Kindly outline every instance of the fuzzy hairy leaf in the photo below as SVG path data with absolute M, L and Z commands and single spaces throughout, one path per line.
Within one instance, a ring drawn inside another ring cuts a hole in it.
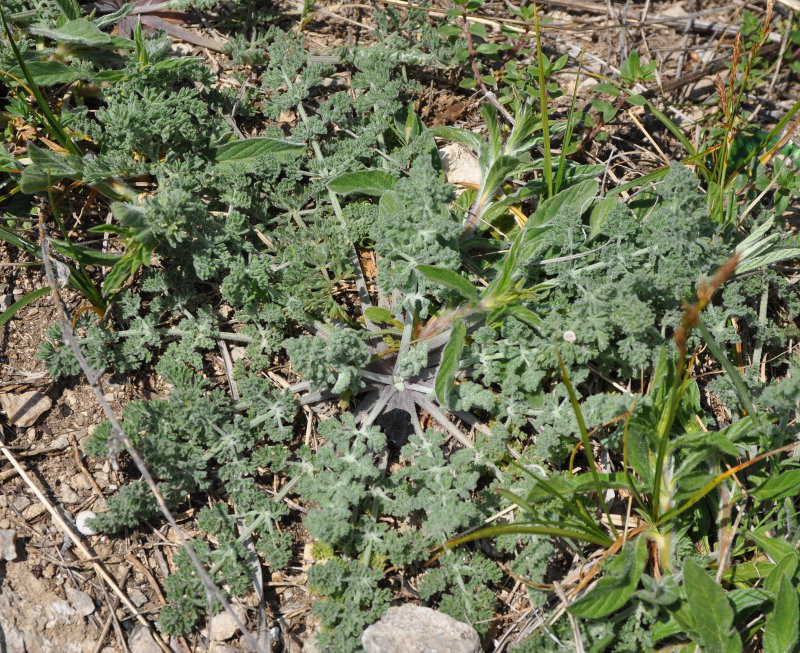
M 688 559 L 684 566 L 684 586 L 688 605 L 696 616 L 695 625 L 699 641 L 704 650 L 722 653 L 739 653 L 742 649 L 741 638 L 733 626 L 734 612 L 724 590 L 694 560 Z

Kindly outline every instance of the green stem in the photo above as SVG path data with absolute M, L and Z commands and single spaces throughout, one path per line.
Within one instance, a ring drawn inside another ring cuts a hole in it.
M 556 351 L 559 365 L 563 380 L 568 392 L 570 402 L 577 420 L 586 457 L 592 479 L 601 504 L 602 511 L 606 516 L 610 528 L 617 539 L 619 535 L 611 518 L 604 496 L 592 448 L 589 439 L 588 432 L 576 394 L 571 382 L 562 358 L 559 352 Z
M 547 197 L 553 197 L 553 184 L 551 158 L 552 160 L 548 118 L 547 109 L 547 94 L 546 81 L 544 71 L 543 54 L 541 44 L 541 34 L 539 22 L 537 5 L 534 2 L 534 18 L 536 41 L 539 95 L 540 105 L 540 113 L 542 130 L 544 154 L 544 175 L 547 187 Z

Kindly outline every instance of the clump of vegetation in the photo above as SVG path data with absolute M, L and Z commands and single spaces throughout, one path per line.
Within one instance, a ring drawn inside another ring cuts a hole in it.
M 346 48 L 330 60 L 308 53 L 299 31 L 268 25 L 256 36 L 236 34 L 228 45 L 235 85 L 221 85 L 200 57 L 174 57 L 168 40 L 135 24 L 128 39 L 109 32 L 133 7 L 87 16 L 76 3 L 62 2 L 32 22 L 6 14 L 1 68 L 7 72 L 2 240 L 40 262 L 35 205 L 60 279 L 88 304 L 73 315 L 81 352 L 92 369 L 112 375 L 156 375 L 169 386 L 167 398 L 131 401 L 122 419 L 127 442 L 144 462 L 168 508 L 179 508 L 212 491 L 216 498 L 198 511 L 194 553 L 215 583 L 231 596 L 251 591 L 254 561 L 277 570 L 296 562 L 302 543 L 286 527 L 304 506 L 303 527 L 316 543 L 308 579 L 323 650 L 355 651 L 361 631 L 389 608 L 397 573 L 410 580 L 417 598 L 493 636 L 505 571 L 530 585 L 530 598 L 549 614 L 520 639 L 520 650 L 561 650 L 577 637 L 593 652 L 698 646 L 705 650 L 794 651 L 798 645 L 797 467 L 792 456 L 800 370 L 784 349 L 796 334 L 800 307 L 784 267 L 800 250 L 779 226 L 800 182 L 781 134 L 800 110 L 800 103 L 757 139 L 740 123 L 744 94 L 758 82 L 770 13 L 736 45 L 730 82 L 716 84 L 722 110 L 698 144 L 639 88 L 656 70 L 634 53 L 595 89 L 587 112 L 562 93 L 559 76 L 579 62 L 543 51 L 540 10 L 522 5 L 499 40 L 471 18 L 485 3 L 466 0 L 435 21 L 422 10 L 380 12 L 373 48 Z M 630 107 L 640 107 L 676 142 L 675 162 L 613 187 L 584 155 L 590 144 Z M 414 108 L 421 86 L 410 69 L 448 67 L 465 88 L 482 92 L 481 130 L 426 126 Z M 215 605 L 185 550 L 175 556 L 159 627 L 167 634 L 189 634 Z M 159 505 L 146 481 L 132 477 L 93 525 L 109 534 L 161 519 Z M 55 381 L 78 377 L 82 370 L 61 324 L 52 326 L 39 352 Z M 437 148 L 455 142 L 475 158 L 480 180 L 456 191 L 446 180 Z M 121 456 L 119 434 L 107 423 L 96 430 L 86 449 L 89 456 Z M 50 289 L 44 287 L 8 308 L 3 323 Z M 300 408 L 327 403 L 336 408 L 318 423 Z M 211 373 L 217 350 L 228 363 L 226 384 Z M 335 91 L 337 65 L 351 71 L 350 88 Z M 80 205 L 91 206 L 81 227 L 70 219 Z M 466 542 L 490 537 L 494 546 L 478 549 Z M 754 366 L 731 358 L 738 344 Z M 506 521 L 476 530 L 500 511 Z M 77 233 L 110 241 L 103 250 Z M 297 28 L 311 21 L 313 7 L 306 6 Z M 247 117 L 248 138 L 232 116 Z M 276 386 L 274 368 L 289 381 Z

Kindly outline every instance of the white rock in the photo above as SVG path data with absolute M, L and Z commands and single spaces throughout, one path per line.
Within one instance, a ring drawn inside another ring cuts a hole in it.
M 83 616 L 87 616 L 93 613 L 95 609 L 95 605 L 93 599 L 86 593 L 68 586 L 65 590 L 67 599 L 77 613 Z
M 6 393 L 0 394 L 0 405 L 5 412 L 9 423 L 24 428 L 31 427 L 43 413 L 50 409 L 52 403 L 49 397 L 36 390 L 18 394 Z
M 17 558 L 16 543 L 15 545 L 16 531 L 14 530 L 0 530 L 0 559 L 7 561 L 12 561 Z
M 361 643 L 367 653 L 482 653 L 480 639 L 477 632 L 471 626 L 430 608 L 408 604 L 398 607 L 392 607 L 382 619 L 367 628 L 362 634 Z
M 91 511 L 83 511 L 76 516 L 75 520 L 78 531 L 84 535 L 95 535 L 96 531 L 89 526 L 88 521 L 95 518 L 97 514 Z
M 209 649 L 209 653 L 238 653 L 239 650 L 228 645 L 218 642 L 212 642 Z

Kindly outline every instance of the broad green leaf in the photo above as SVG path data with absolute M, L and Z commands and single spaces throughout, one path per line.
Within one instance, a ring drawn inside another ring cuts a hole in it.
M 513 193 L 499 200 L 492 202 L 486 210 L 482 214 L 482 220 L 489 223 L 498 217 L 506 213 L 510 207 L 536 195 L 539 191 L 531 187 L 526 185 Z
M 94 233 L 109 233 L 116 234 L 121 236 L 128 237 L 132 235 L 130 229 L 123 226 L 111 224 L 101 224 L 89 228 L 88 231 Z
M 489 139 L 489 152 L 494 162 L 499 158 L 501 150 L 501 132 L 499 123 L 497 117 L 497 112 L 493 105 L 488 102 L 484 102 L 481 106 L 481 113 L 487 128 Z M 484 83 L 492 83 L 494 82 L 486 82 L 484 79 Z
M 439 127 L 431 127 L 430 132 L 434 137 L 460 143 L 469 147 L 476 152 L 481 151 L 483 143 L 478 135 L 473 132 L 463 129 L 451 127 L 441 126 Z
M 76 1 L 77 0 L 56 0 L 56 2 L 66 18 L 72 20 L 80 17 L 81 11 L 80 7 Z
M 791 580 L 793 579 L 798 567 L 798 556 L 791 554 L 781 559 L 770 572 L 764 582 L 764 589 L 774 595 L 778 594 L 778 586 L 782 577 L 785 576 Z
M 15 232 L 4 227 L 0 226 L 0 240 L 10 244 L 26 252 L 33 257 L 39 259 L 41 258 L 41 251 L 38 245 L 27 239 L 21 237 Z
M 109 297 L 123 285 L 125 281 L 137 272 L 142 265 L 136 251 L 129 251 L 119 260 L 109 272 L 104 281 L 102 290 L 104 297 Z M 145 248 L 139 248 L 140 250 Z
M 597 177 L 603 173 L 605 166 L 599 165 L 576 165 L 569 162 L 565 162 L 563 171 L 561 173 L 561 184 L 560 188 L 562 191 L 583 181 Z M 546 184 L 544 179 L 537 179 L 526 184 L 523 188 L 527 189 L 529 195 L 543 195 L 546 191 Z M 554 165 L 553 172 L 558 174 L 558 169 Z M 543 168 L 543 162 L 539 163 Z
M 488 206 L 494 197 L 497 191 L 506 180 L 515 175 L 539 166 L 539 163 L 523 161 L 519 158 L 512 156 L 503 155 L 496 158 L 491 164 L 488 171 L 485 174 L 481 188 L 479 200 L 484 207 Z M 480 217 L 483 218 L 482 212 Z
M 520 321 L 535 329 L 540 329 L 544 323 L 538 315 L 529 309 L 519 304 L 511 304 L 505 307 L 505 311 Z
M 485 25 L 478 23 L 473 23 L 469 25 L 468 31 L 472 34 L 480 37 L 484 39 L 488 39 L 487 31 Z
M 684 632 L 685 628 L 672 614 L 668 618 L 663 617 L 654 623 L 651 630 L 652 639 L 654 643 L 671 636 Z
M 466 326 L 462 320 L 457 319 L 453 322 L 450 339 L 444 349 L 441 362 L 436 375 L 434 388 L 436 396 L 440 404 L 447 406 L 450 392 L 452 388 L 455 375 L 459 368 L 460 360 L 466 335 Z
M 500 45 L 495 43 L 482 43 L 475 48 L 476 52 L 483 54 L 489 54 L 487 55 L 496 54 L 500 49 Z
M 757 256 L 749 257 L 742 262 L 736 267 L 739 274 L 786 260 L 800 258 L 800 248 L 784 248 L 772 250 Z
M 181 68 L 190 67 L 204 61 L 202 57 L 176 57 L 159 61 L 152 65 L 152 70 L 157 71 L 173 71 Z M 259 139 L 247 139 L 248 141 L 253 140 L 261 140 Z M 270 141 L 274 139 L 266 139 Z
M 418 265 L 416 269 L 428 279 L 440 285 L 456 291 L 466 299 L 472 302 L 476 302 L 478 298 L 477 292 L 473 285 L 466 278 L 451 270 L 428 265 Z
M 136 4 L 133 3 L 126 3 L 115 11 L 98 17 L 95 17 L 93 21 L 96 26 L 102 29 L 102 28 L 115 25 L 131 13 Z M 73 18 L 79 17 L 78 15 Z
M 24 169 L 20 178 L 20 188 L 24 194 L 32 194 L 47 189 L 55 182 L 65 177 L 70 178 L 80 178 L 80 173 L 83 163 L 81 158 L 74 155 L 59 153 L 29 145 L 28 153 L 32 163 Z
M 795 549 L 792 544 L 784 540 L 770 537 L 763 533 L 750 532 L 746 535 L 753 541 L 776 563 L 788 555 L 796 556 L 800 555 Z
M 519 232 L 513 237 L 513 241 L 509 250 L 504 257 L 500 273 L 486 288 L 481 295 L 487 304 L 493 304 L 495 300 L 502 298 L 511 292 L 514 282 L 514 276 L 523 248 L 525 232 Z
M 85 18 L 80 18 L 68 22 L 57 28 L 50 28 L 42 26 L 33 25 L 29 29 L 32 34 L 45 37 L 57 42 L 93 47 L 104 46 L 111 48 L 116 46 L 115 41 L 110 35 L 102 31 L 92 22 Z
M 117 253 L 105 253 L 85 246 L 69 243 L 59 240 L 51 240 L 51 244 L 53 249 L 83 265 L 97 265 L 109 267 L 114 265 L 121 259 L 122 255 Z
M 646 428 L 637 428 L 637 418 L 631 418 L 628 425 L 625 442 L 627 458 L 629 464 L 642 480 L 645 485 L 649 486 L 652 482 L 652 461 L 646 434 Z
M 742 649 L 741 638 L 733 626 L 734 612 L 723 588 L 702 568 L 693 559 L 687 558 L 684 567 L 684 587 L 688 604 L 695 617 L 695 627 L 702 650 L 711 653 L 739 653 Z
M 800 493 L 800 468 L 781 472 L 778 476 L 769 479 L 763 483 L 757 488 L 751 491 L 751 494 L 761 501 L 772 500 L 779 500 L 789 496 L 794 496 Z
M 386 192 L 392 190 L 396 183 L 396 178 L 387 172 L 377 169 L 370 169 L 361 171 L 343 174 L 330 181 L 327 186 L 332 191 L 341 195 L 356 194 L 361 194 L 379 197 Z
M 637 587 L 645 565 L 647 553 L 647 545 L 645 537 L 638 537 L 634 543 L 627 542 L 620 553 L 607 563 L 604 575 L 590 591 L 568 607 L 569 611 L 576 616 L 586 618 L 600 618 L 609 615 L 623 607 L 633 594 Z
M 599 186 L 595 180 L 586 180 L 561 191 L 552 197 L 545 200 L 541 203 L 533 215 L 529 217 L 528 224 L 534 226 L 542 225 L 549 222 L 554 218 L 564 209 L 568 207 L 578 212 L 582 212 L 589 207 L 591 200 L 597 196 Z
M 615 97 L 619 95 L 619 89 L 611 84 L 603 83 L 598 83 L 592 87 L 591 91 L 595 93 L 605 93 L 611 95 Z
M 755 562 L 745 562 L 732 565 L 730 569 L 723 574 L 723 579 L 738 586 L 748 585 L 756 581 L 760 581 L 772 571 L 776 566 L 773 562 L 760 561 Z
M 739 400 L 743 408 L 747 410 L 749 416 L 754 420 L 758 419 L 756 411 L 752 403 L 749 389 L 744 382 L 740 373 L 737 368 L 733 365 L 719 344 L 706 327 L 702 321 L 699 321 L 696 327 L 698 331 L 706 343 L 710 352 L 725 370 L 729 380 L 732 384 Z
M 4 327 L 16 314 L 18 312 L 27 305 L 42 296 L 50 292 L 50 287 L 48 286 L 36 290 L 24 296 L 15 302 L 0 315 L 0 327 Z
M 389 190 L 382 194 L 379 201 L 379 215 L 384 218 L 394 215 L 401 214 L 405 209 L 405 203 L 398 193 L 392 190 Z
M 774 216 L 770 216 L 761 224 L 752 230 L 748 236 L 737 245 L 736 251 L 740 253 L 744 259 L 748 254 L 757 250 L 761 245 L 763 238 L 772 226 L 774 222 Z
M 364 311 L 364 315 L 371 321 L 375 323 L 386 323 L 396 325 L 399 323 L 388 309 L 373 306 L 369 306 Z
M 788 653 L 796 650 L 798 642 L 798 624 L 800 624 L 800 608 L 797 589 L 785 573 L 780 578 L 775 598 L 773 610 L 767 615 L 763 638 L 763 647 L 764 653 Z
M 217 167 L 225 171 L 246 172 L 258 157 L 265 154 L 277 154 L 297 155 L 304 152 L 306 148 L 304 144 L 271 138 L 255 138 L 235 141 L 227 143 L 218 148 L 214 156 Z
M 529 492 L 526 498 L 528 502 L 532 504 L 557 496 L 568 499 L 572 494 L 592 492 L 597 489 L 594 480 L 590 474 L 581 474 L 572 478 L 555 476 L 547 478 L 547 487 L 538 481 Z M 600 486 L 604 489 L 618 489 L 627 490 L 629 486 L 626 475 L 621 472 L 599 474 Z
M 747 588 L 732 590 L 727 593 L 728 598 L 732 604 L 738 620 L 742 615 L 752 612 L 752 609 L 763 605 L 771 600 L 770 594 L 760 589 L 752 587 Z
M 59 61 L 54 60 L 50 61 L 33 61 L 27 63 L 27 68 L 33 79 L 39 86 L 47 86 L 63 84 L 67 84 L 87 77 L 87 73 L 74 67 L 69 66 Z M 18 78 L 22 78 L 25 73 L 17 66 L 9 70 L 10 74 Z M 5 83 L 10 83 L 14 80 L 8 79 Z

